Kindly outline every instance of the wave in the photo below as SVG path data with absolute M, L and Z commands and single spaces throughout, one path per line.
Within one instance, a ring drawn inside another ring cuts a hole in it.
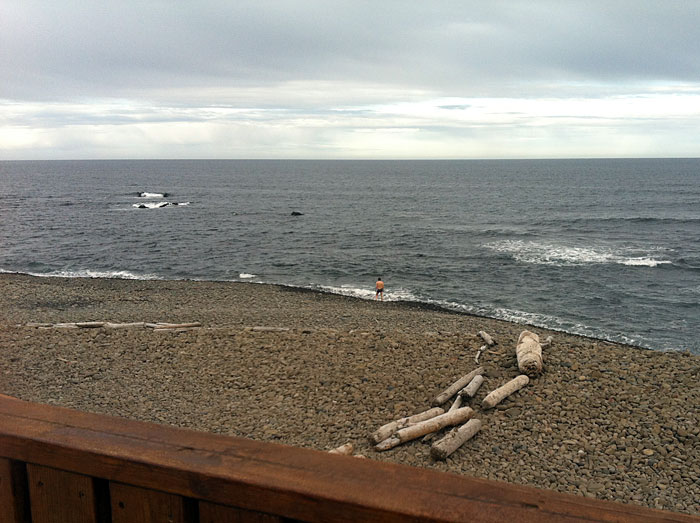
M 138 193 L 137 191 L 136 196 L 136 197 L 143 198 L 164 198 L 168 196 L 169 196 L 169 194 L 164 192 L 164 193 L 139 192 Z
M 190 202 L 174 202 L 162 201 L 160 202 L 154 202 L 144 203 L 132 204 L 132 207 L 142 209 L 153 209 L 166 207 L 171 206 L 185 206 L 190 205 Z
M 256 277 L 258 276 L 254 274 L 244 273 L 240 273 L 239 276 L 240 279 L 251 279 Z
M 375 290 L 371 287 L 357 287 L 350 285 L 333 286 L 327 285 L 313 285 L 308 287 L 325 292 L 364 299 L 374 299 L 375 295 Z M 410 291 L 402 288 L 387 288 L 384 293 L 384 301 L 408 301 L 429 303 L 425 300 L 422 300 Z
M 75 270 L 60 270 L 43 273 L 31 272 L 23 272 L 0 269 L 0 273 L 11 274 L 25 274 L 30 276 L 41 277 L 81 278 L 125 279 L 136 280 L 163 280 L 165 278 L 152 274 L 141 274 L 129 271 L 123 270 L 106 271 L 83 269 Z
M 575 247 L 557 244 L 532 241 L 512 240 L 506 240 L 498 242 L 492 242 L 484 246 L 496 252 L 510 255 L 517 261 L 525 263 L 543 265 L 576 265 L 599 264 L 616 264 L 628 266 L 647 267 L 656 267 L 662 265 L 672 264 L 672 261 L 655 257 L 648 254 L 635 255 L 631 252 L 624 253 L 624 250 L 608 248 Z

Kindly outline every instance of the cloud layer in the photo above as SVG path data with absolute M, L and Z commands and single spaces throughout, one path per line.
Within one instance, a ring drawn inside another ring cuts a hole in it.
M 26 0 L 0 5 L 0 159 L 161 157 L 178 158 L 261 158 L 265 157 L 394 158 L 657 156 L 700 156 L 692 138 L 700 129 L 700 44 L 695 25 L 700 16 L 700 3 L 692 2 L 398 2 L 226 2 L 222 1 L 89 3 L 65 0 Z

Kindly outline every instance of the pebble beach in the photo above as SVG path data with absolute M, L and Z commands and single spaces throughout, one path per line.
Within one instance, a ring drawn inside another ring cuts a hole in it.
M 42 278 L 16 274 L 0 274 L 0 393 L 27 400 L 122 417 L 327 451 L 348 442 L 367 458 L 698 515 L 700 511 L 700 357 L 686 352 L 660 352 L 449 311 L 409 302 L 377 302 L 289 287 L 233 282 Z M 426 410 L 441 391 L 478 366 L 474 359 L 483 342 L 477 332 L 486 331 L 497 343 L 481 354 L 479 365 L 485 367 L 485 383 L 469 403 L 483 424 L 480 432 L 443 462 L 431 459 L 430 444 L 417 439 L 385 452 L 375 451 L 367 436 L 391 420 Z M 481 401 L 488 392 L 519 375 L 514 346 L 525 328 L 554 341 L 544 349 L 544 373 L 491 410 L 481 409 Z M 158 331 L 150 328 L 60 328 L 31 325 L 90 321 L 200 323 L 199 329 Z

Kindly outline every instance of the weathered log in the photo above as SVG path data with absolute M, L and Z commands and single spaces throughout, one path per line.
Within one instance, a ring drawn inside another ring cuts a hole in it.
M 484 377 L 481 375 L 476 375 L 470 382 L 466 387 L 459 391 L 459 397 L 464 397 L 465 396 L 471 398 L 475 396 L 478 390 L 484 381 Z
M 25 324 L 25 326 L 29 327 L 40 328 L 54 327 L 52 323 L 45 323 L 30 322 Z
M 414 415 L 395 420 L 381 427 L 370 436 L 371 441 L 376 444 L 388 438 L 397 431 L 410 425 L 424 421 L 445 413 L 444 409 L 437 407 L 435 407 Z
M 475 435 L 481 429 L 481 421 L 478 419 L 470 419 L 469 421 L 457 429 L 452 431 L 443 438 L 436 442 L 431 447 L 431 456 L 435 459 L 444 460 Z
M 476 369 L 462 377 L 455 382 L 433 400 L 432 405 L 437 406 L 444 404 L 446 402 L 460 390 L 463 388 L 472 380 L 474 376 L 483 374 L 484 370 L 483 366 Z
M 143 322 L 121 323 L 105 322 L 104 327 L 107 328 L 113 329 L 126 328 L 139 327 L 143 328 L 147 326 L 145 322 Z
M 495 345 L 495 342 L 489 334 L 484 331 L 479 331 L 478 334 L 488 346 L 492 346 Z
M 81 328 L 99 328 L 104 326 L 105 322 L 99 321 L 94 321 L 90 322 L 77 322 L 76 325 Z
M 352 455 L 352 454 L 354 450 L 354 445 L 350 442 L 333 449 L 329 450 L 328 453 L 333 454 Z
M 78 327 L 76 323 L 56 323 L 51 327 L 55 328 L 66 329 L 77 329 Z
M 375 450 L 382 451 L 388 450 L 400 444 L 439 430 L 446 427 L 462 423 L 466 421 L 473 416 L 474 412 L 470 407 L 464 407 L 438 416 L 434 418 L 415 424 L 399 430 L 392 436 L 386 439 L 375 446 Z
M 516 348 L 518 367 L 521 372 L 532 377 L 539 375 L 542 371 L 542 351 L 538 335 L 525 329 L 520 335 L 518 341 Z
M 498 404 L 504 399 L 520 389 L 529 383 L 529 379 L 528 376 L 523 374 L 518 376 L 490 393 L 486 396 L 482 402 L 482 408 L 487 409 L 492 408 Z
M 482 345 L 478 350 L 476 355 L 475 356 L 474 360 L 477 365 L 479 364 L 479 360 L 483 352 L 486 350 L 487 346 L 486 345 Z
M 201 322 L 183 323 L 177 323 L 179 324 L 171 323 L 166 323 L 160 322 L 153 324 L 149 323 L 145 324 L 147 327 L 151 327 L 155 329 L 175 329 L 190 328 L 201 327 Z
M 458 395 L 449 409 L 448 412 L 451 412 L 458 409 L 462 406 L 463 400 L 462 396 Z

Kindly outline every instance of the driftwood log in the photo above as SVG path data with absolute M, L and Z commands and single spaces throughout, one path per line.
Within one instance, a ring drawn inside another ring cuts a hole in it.
M 492 346 L 495 345 L 495 342 L 489 334 L 484 331 L 479 331 L 478 334 L 488 346 Z
M 451 412 L 458 409 L 462 406 L 463 400 L 462 396 L 458 395 L 449 409 L 448 412 Z
M 431 454 L 434 459 L 444 460 L 475 435 L 481 429 L 481 421 L 478 419 L 470 419 L 467 423 L 458 428 L 453 430 L 444 437 L 432 445 L 431 450 Z
M 181 329 L 194 328 L 201 327 L 201 323 L 197 322 L 187 323 L 164 323 L 161 322 L 157 323 L 146 323 L 145 326 L 158 330 L 173 329 Z
M 375 445 L 388 438 L 399 430 L 409 426 L 435 417 L 445 413 L 444 409 L 436 407 L 408 417 L 406 417 L 396 420 L 382 426 L 378 430 L 371 434 L 370 439 Z
M 328 453 L 333 454 L 352 455 L 352 454 L 354 450 L 354 445 L 350 442 L 330 450 L 329 449 Z
M 473 408 L 465 407 L 438 416 L 433 418 L 407 427 L 399 430 L 390 437 L 381 442 L 375 446 L 375 450 L 382 451 L 388 450 L 408 441 L 412 440 L 447 427 L 465 422 L 472 417 L 474 413 Z
M 520 335 L 517 343 L 516 350 L 517 360 L 519 369 L 522 373 L 532 377 L 539 375 L 542 371 L 543 364 L 542 357 L 542 348 L 540 344 L 538 335 L 525 329 Z
M 469 384 L 459 391 L 459 397 L 467 397 L 471 398 L 475 396 L 477 391 L 483 383 L 484 379 L 483 375 L 476 375 L 469 383 Z
M 489 409 L 494 407 L 504 399 L 522 388 L 530 382 L 528 376 L 523 374 L 518 376 L 490 393 L 486 396 L 482 402 L 482 407 L 485 409 Z
M 455 382 L 433 400 L 433 406 L 439 406 L 445 403 L 453 396 L 463 388 L 477 375 L 482 375 L 484 371 L 484 367 L 479 367 L 463 377 L 462 377 Z
M 133 328 L 138 327 L 143 328 L 146 326 L 145 322 L 120 323 L 105 322 L 104 327 L 112 329 L 129 328 Z

